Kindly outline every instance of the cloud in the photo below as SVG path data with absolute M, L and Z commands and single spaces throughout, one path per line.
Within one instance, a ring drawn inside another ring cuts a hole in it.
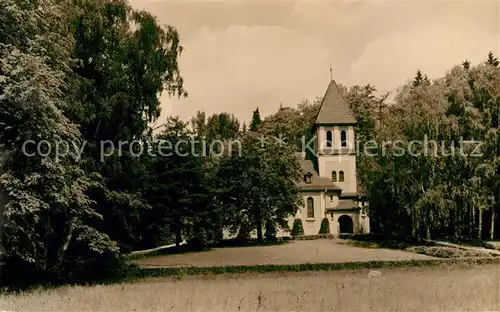
M 282 101 L 286 105 L 294 105 L 305 99 L 312 99 L 323 94 L 329 79 L 329 64 L 333 67 L 334 79 L 348 85 L 372 83 L 382 92 L 394 90 L 412 77 L 419 67 L 431 78 L 443 76 L 446 70 L 468 58 L 474 63 L 484 60 L 490 49 L 500 56 L 500 4 L 490 3 L 428 2 L 405 1 L 391 2 L 307 2 L 303 1 L 267 3 L 210 3 L 200 4 L 171 2 L 167 3 L 133 0 L 137 4 L 157 14 L 161 23 L 170 23 L 178 27 L 185 50 L 180 60 L 180 65 L 189 97 L 185 99 L 170 98 L 166 95 L 162 96 L 163 116 L 178 115 L 187 120 L 200 109 L 210 114 L 223 111 L 234 113 L 239 119 L 248 120 L 255 107 L 259 107 L 263 116 L 275 112 Z
M 271 113 L 283 102 L 287 105 L 295 105 L 299 99 L 313 98 L 326 87 L 328 80 L 328 49 L 318 36 L 276 26 L 252 26 L 234 25 L 224 29 L 201 28 L 195 35 L 184 42 L 185 50 L 180 60 L 180 65 L 189 97 L 181 100 L 162 98 L 163 109 L 166 114 L 178 114 L 183 117 L 192 116 L 200 109 L 210 113 L 225 111 L 234 113 L 241 118 L 249 118 L 253 110 L 258 106 L 263 115 Z M 318 75 L 318 71 L 324 70 L 324 75 Z
M 433 24 L 415 29 L 411 34 L 404 32 L 396 32 L 386 36 L 379 37 L 367 44 L 361 57 L 350 65 L 350 74 L 354 77 L 363 77 L 366 83 L 373 83 L 383 92 L 390 91 L 402 84 L 412 77 L 419 68 L 431 78 L 442 77 L 447 70 L 467 59 L 476 64 L 485 60 L 489 50 L 494 51 L 498 56 L 500 51 L 499 47 L 500 37 L 495 33 L 457 26 L 452 30 L 446 25 L 437 25 Z

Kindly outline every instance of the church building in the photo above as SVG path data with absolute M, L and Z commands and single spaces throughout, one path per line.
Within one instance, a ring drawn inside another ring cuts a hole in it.
M 315 235 L 319 233 L 321 223 L 323 218 L 329 219 L 330 233 L 336 236 L 343 234 L 369 233 L 369 221 L 362 195 L 358 186 L 356 175 L 356 155 L 355 132 L 354 127 L 356 123 L 356 119 L 342 95 L 335 81 L 331 80 L 323 99 L 313 127 L 315 139 L 312 153 L 299 153 L 300 160 L 303 171 L 303 178 L 298 184 L 304 204 L 294 217 L 289 218 L 290 229 L 292 228 L 294 219 L 301 218 L 305 235 Z

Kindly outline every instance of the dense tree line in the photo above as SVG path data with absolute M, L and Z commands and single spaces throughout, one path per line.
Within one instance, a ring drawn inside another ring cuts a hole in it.
M 121 268 L 121 253 L 189 240 L 192 244 L 203 245 L 221 240 L 223 229 L 241 233 L 244 239 L 250 230 L 257 230 L 261 240 L 263 227 L 270 236 L 288 214 L 294 214 L 300 202 L 295 182 L 299 171 L 297 161 L 285 147 L 276 153 L 268 146 L 255 147 L 256 132 L 244 131 L 234 115 L 222 113 L 207 117 L 202 111 L 188 123 L 171 116 L 164 125 L 152 127 L 160 116 L 159 96 L 163 91 L 175 96 L 187 96 L 177 61 L 182 51 L 177 30 L 170 26 L 161 27 L 151 13 L 133 10 L 126 1 L 87 0 L 37 1 L 6 0 L 0 3 L 0 117 L 2 240 L 2 281 L 8 283 L 40 278 L 70 280 L 112 276 Z M 47 147 L 70 141 L 68 152 L 56 156 Z M 47 141 L 42 155 L 25 142 Z M 166 142 L 175 147 L 168 156 L 160 157 L 158 153 Z
M 479 239 L 499 238 L 500 184 L 500 70 L 497 58 L 490 52 L 487 61 L 474 66 L 467 61 L 450 69 L 444 77 L 431 81 L 419 70 L 414 79 L 403 86 L 398 93 L 394 103 L 385 103 L 386 97 L 374 96 L 375 88 L 371 86 L 349 88 L 345 95 L 359 122 L 357 128 L 358 140 L 371 143 L 365 145 L 358 158 L 358 176 L 369 197 L 372 231 L 420 238 Z M 411 144 L 412 140 L 420 143 Z

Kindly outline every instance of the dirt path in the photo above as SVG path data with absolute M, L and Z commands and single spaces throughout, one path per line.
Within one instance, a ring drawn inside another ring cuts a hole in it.
M 316 240 L 312 241 L 295 241 L 282 245 L 273 246 L 251 247 L 219 248 L 210 251 L 202 252 L 150 257 L 137 260 L 136 263 L 144 267 L 173 267 L 196 266 L 202 267 L 209 266 L 257 265 L 270 264 L 330 263 L 337 262 L 380 261 L 414 260 L 425 259 L 433 259 L 433 257 L 397 250 L 374 248 L 367 248 L 355 247 L 345 244 L 340 244 L 333 240 Z

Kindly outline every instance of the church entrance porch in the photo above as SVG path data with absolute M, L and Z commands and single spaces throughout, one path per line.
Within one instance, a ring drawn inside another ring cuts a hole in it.
M 351 217 L 347 215 L 343 215 L 338 218 L 339 229 L 339 234 L 353 234 L 353 221 Z

